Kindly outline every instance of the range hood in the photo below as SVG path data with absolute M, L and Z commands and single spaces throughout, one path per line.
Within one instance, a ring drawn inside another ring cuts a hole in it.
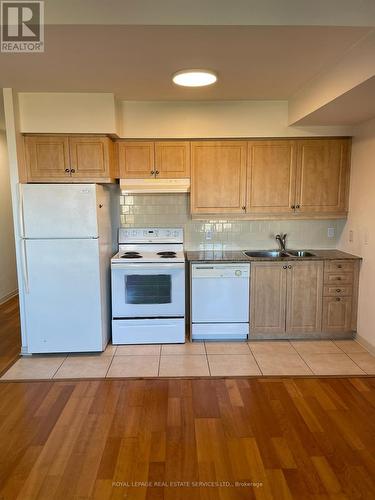
M 190 178 L 172 179 L 167 179 L 149 178 L 145 179 L 141 178 L 142 179 L 120 179 L 120 186 L 121 190 L 124 194 L 145 193 L 185 193 L 190 191 Z

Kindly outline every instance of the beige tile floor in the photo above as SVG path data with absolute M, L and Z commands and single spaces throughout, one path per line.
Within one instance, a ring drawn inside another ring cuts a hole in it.
M 158 377 L 254 376 L 269 375 L 275 376 L 312 375 L 325 376 L 375 375 L 375 357 L 355 340 L 335 341 L 316 340 L 311 341 L 253 341 L 240 343 L 214 342 L 159 345 L 108 346 L 104 353 L 96 354 L 76 354 L 26 357 L 20 358 L 0 379 L 4 381 L 15 380 L 56 379 Z

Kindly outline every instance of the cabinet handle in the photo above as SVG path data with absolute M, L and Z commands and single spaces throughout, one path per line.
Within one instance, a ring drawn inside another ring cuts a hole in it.
M 343 265 L 339 264 L 336 266 L 340 269 L 343 267 L 341 266 Z
M 75 173 L 75 169 L 71 169 L 70 171 L 71 173 Z
M 157 171 L 156 169 L 155 174 L 158 175 L 159 173 L 158 169 Z
M 342 300 L 340 298 L 336 298 L 337 303 L 338 302 Z
M 246 206 L 242 206 L 242 210 L 245 211 L 246 210 Z
M 296 208 L 295 205 L 291 205 L 291 209 L 295 210 L 294 209 Z
M 285 265 L 284 264 L 283 269 L 287 269 L 287 266 Z
M 292 266 L 290 265 L 288 265 L 288 269 L 292 269 Z
M 342 278 L 340 276 L 336 278 L 338 279 L 336 280 L 341 281 Z
M 69 167 L 68 169 L 67 167 L 65 170 L 66 173 L 69 173 L 70 171 Z
M 300 208 L 300 205 L 298 203 L 295 208 L 298 209 Z
M 336 289 L 336 292 L 339 293 L 341 292 L 341 289 Z
M 152 175 L 156 174 L 155 173 L 155 171 L 153 170 L 149 173 Z

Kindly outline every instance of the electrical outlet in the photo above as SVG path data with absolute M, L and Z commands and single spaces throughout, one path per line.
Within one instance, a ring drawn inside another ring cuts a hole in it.
M 354 240 L 354 232 L 353 230 L 349 230 L 349 241 L 351 244 Z
M 206 231 L 205 234 L 205 239 L 208 240 L 212 240 L 212 231 Z
M 328 238 L 334 238 L 335 236 L 335 228 L 333 227 L 329 227 L 327 233 L 328 234 Z

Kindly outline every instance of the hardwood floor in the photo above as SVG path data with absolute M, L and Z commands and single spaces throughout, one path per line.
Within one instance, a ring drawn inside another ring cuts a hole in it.
M 178 379 L 5 382 L 0 383 L 0 499 L 99 499 L 233 500 L 252 499 L 343 500 L 375 498 L 375 378 L 261 378 L 249 379 Z M 0 371 L 12 362 L 19 354 L 19 321 L 17 299 L 0 306 Z
M 0 305 L 0 376 L 18 357 L 21 346 L 19 310 L 18 301 L 18 297 L 15 297 Z
M 118 499 L 276 499 L 375 499 L 375 382 L 374 378 L 280 379 L 195 379 L 63 382 L 0 383 L 0 499 Z

